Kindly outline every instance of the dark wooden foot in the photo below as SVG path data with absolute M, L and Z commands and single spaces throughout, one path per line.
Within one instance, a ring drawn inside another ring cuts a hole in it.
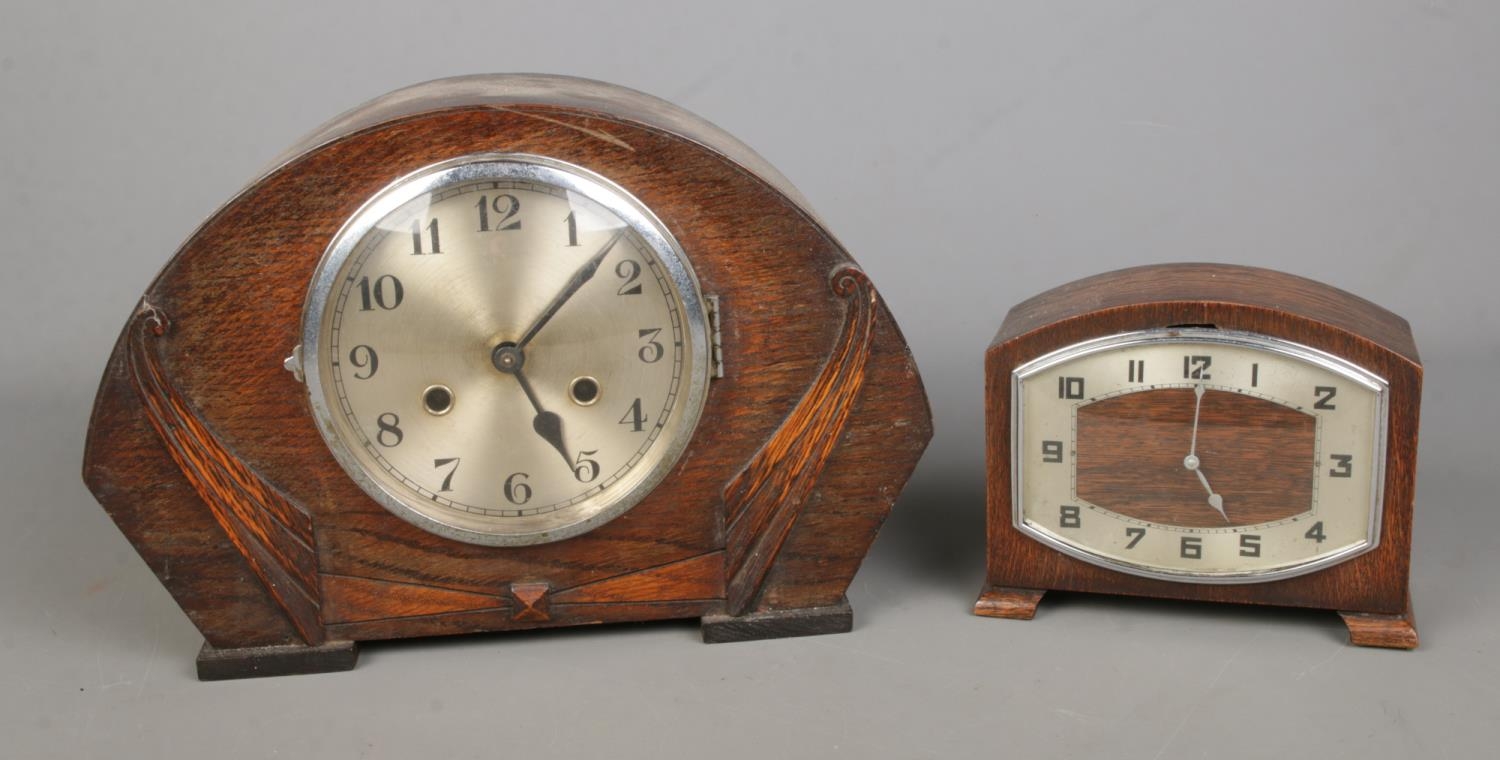
M 1041 590 L 1000 587 L 989 587 L 982 591 L 974 607 L 974 614 L 981 616 L 1021 620 L 1029 620 L 1034 617 L 1037 606 L 1046 592 Z
M 1419 640 L 1409 596 L 1405 611 L 1397 615 L 1354 612 L 1339 612 L 1349 631 L 1351 643 L 1360 646 L 1411 650 L 1417 648 Z
M 346 671 L 354 668 L 358 658 L 358 644 L 352 641 L 334 641 L 317 646 L 291 645 L 226 649 L 217 649 L 205 642 L 197 658 L 197 673 L 200 681 L 210 681 L 257 677 Z
M 846 597 L 833 606 L 754 612 L 739 616 L 720 614 L 707 615 L 701 618 L 702 637 L 705 643 L 718 643 L 850 632 L 853 624 L 852 609 Z

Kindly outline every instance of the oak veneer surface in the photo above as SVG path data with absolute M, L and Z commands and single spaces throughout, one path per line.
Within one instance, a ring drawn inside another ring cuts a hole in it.
M 650 124 L 571 106 L 508 104 L 503 107 L 463 106 L 423 112 L 312 140 L 319 146 L 288 159 L 225 206 L 190 238 L 147 291 L 144 301 L 170 318 L 171 328 L 158 339 L 160 367 L 210 436 L 305 515 L 313 527 L 321 619 L 334 637 L 360 639 L 706 614 L 723 606 L 725 529 L 721 491 L 787 420 L 828 361 L 851 307 L 828 278 L 850 258 L 792 197 L 724 155 Z M 364 200 L 404 174 L 455 156 L 488 152 L 532 153 L 582 165 L 609 178 L 650 207 L 682 245 L 706 294 L 719 294 L 725 377 L 712 381 L 699 427 L 671 475 L 649 496 L 621 517 L 575 539 L 527 547 L 481 547 L 438 538 L 398 519 L 367 497 L 336 464 L 309 417 L 304 388 L 281 365 L 298 339 L 306 285 L 327 243 Z M 215 648 L 297 642 L 297 632 L 155 439 L 127 377 L 128 324 L 101 383 L 85 464 L 85 478 L 134 545 Z M 761 611 L 836 605 L 930 436 L 930 416 L 913 360 L 885 305 L 875 296 L 860 391 L 812 490 L 803 501 L 749 607 Z M 545 613 L 520 603 L 512 591 L 514 583 L 545 583 Z
M 1077 419 L 1077 496 L 1122 515 L 1152 522 L 1193 527 L 1224 527 L 1226 519 L 1204 502 L 1201 483 L 1182 464 L 1193 422 L 1195 397 L 1191 388 L 1171 388 L 1118 395 L 1079 407 Z M 1203 399 L 1195 446 L 1205 461 L 1214 462 L 1213 478 L 1221 492 L 1235 494 L 1234 502 L 1225 504 L 1228 525 L 1248 525 L 1288 518 L 1305 511 L 1312 500 L 1316 418 L 1274 402 L 1235 393 L 1206 393 Z

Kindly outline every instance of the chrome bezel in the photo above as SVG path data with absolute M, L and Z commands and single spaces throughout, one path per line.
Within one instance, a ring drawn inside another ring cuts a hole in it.
M 673 469 L 692 438 L 705 403 L 711 366 L 705 301 L 694 272 L 684 251 L 662 222 L 645 205 L 612 181 L 587 169 L 555 159 L 527 154 L 488 153 L 467 155 L 431 165 L 395 180 L 364 203 L 334 236 L 319 262 L 307 290 L 301 326 L 305 387 L 318 429 L 337 462 L 365 493 L 395 515 L 424 530 L 465 543 L 490 546 L 521 546 L 554 542 L 586 533 L 625 513 L 654 491 Z M 556 510 L 537 520 L 545 527 L 523 531 L 508 531 L 503 518 L 495 520 L 495 531 L 479 531 L 453 524 L 411 506 L 418 498 L 392 491 L 366 470 L 337 431 L 323 384 L 319 344 L 329 296 L 346 261 L 381 220 L 411 200 L 451 185 L 494 179 L 531 181 L 551 185 L 583 196 L 609 210 L 641 236 L 665 269 L 683 312 L 691 370 L 684 379 L 686 399 L 680 408 L 683 419 L 661 458 L 646 476 L 612 499 L 591 506 L 589 502 Z
M 1136 576 L 1176 582 L 1214 584 L 1241 584 L 1267 582 L 1309 574 L 1349 560 L 1378 547 L 1382 522 L 1387 443 L 1389 385 L 1386 380 L 1353 363 L 1323 351 L 1269 335 L 1211 328 L 1162 328 L 1107 336 L 1076 343 L 1027 362 L 1012 371 L 1011 394 L 1011 422 L 1012 523 L 1018 531 L 1056 550 L 1096 566 Z M 1116 560 L 1085 549 L 1025 521 L 1022 500 L 1024 475 L 1020 453 L 1024 434 L 1024 400 L 1020 388 L 1026 379 L 1055 366 L 1104 351 L 1154 343 L 1194 343 L 1228 345 L 1283 355 L 1330 371 L 1375 392 L 1375 467 L 1371 477 L 1371 512 L 1366 539 L 1337 551 L 1286 567 L 1239 572 L 1199 573 L 1170 570 Z

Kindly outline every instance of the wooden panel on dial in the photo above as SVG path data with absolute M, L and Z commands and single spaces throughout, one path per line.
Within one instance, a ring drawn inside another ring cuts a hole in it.
M 1191 386 L 1124 393 L 1081 406 L 1077 413 L 1077 496 L 1095 505 L 1146 522 L 1192 527 L 1224 527 L 1225 519 L 1205 502 L 1203 487 L 1183 463 L 1190 449 L 1195 400 Z M 1316 423 L 1314 416 L 1271 401 L 1237 393 L 1210 390 L 1204 394 L 1195 451 L 1217 491 L 1227 495 L 1224 504 L 1229 526 L 1244 526 L 1289 518 L 1310 509 L 1313 494 Z

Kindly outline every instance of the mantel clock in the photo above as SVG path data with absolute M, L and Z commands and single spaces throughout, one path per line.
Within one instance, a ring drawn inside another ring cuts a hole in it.
M 626 621 L 701 617 L 706 641 L 846 631 L 852 622 L 844 591 L 931 435 L 928 407 L 911 354 L 876 289 L 785 178 L 733 137 L 675 106 L 624 88 L 561 76 L 465 76 L 400 90 L 336 118 L 291 150 L 197 229 L 146 291 L 109 359 L 92 419 L 83 475 L 100 502 L 204 635 L 200 678 L 352 668 L 358 641 Z
M 1013 308 L 987 353 L 988 583 L 975 608 L 979 615 L 1030 619 L 1043 593 L 1051 589 L 1334 609 L 1342 613 L 1354 643 L 1411 649 L 1418 642 L 1409 604 L 1408 583 L 1421 365 L 1406 321 L 1371 303 L 1314 281 L 1262 269 L 1207 264 L 1149 266 L 1100 275 L 1051 290 Z

